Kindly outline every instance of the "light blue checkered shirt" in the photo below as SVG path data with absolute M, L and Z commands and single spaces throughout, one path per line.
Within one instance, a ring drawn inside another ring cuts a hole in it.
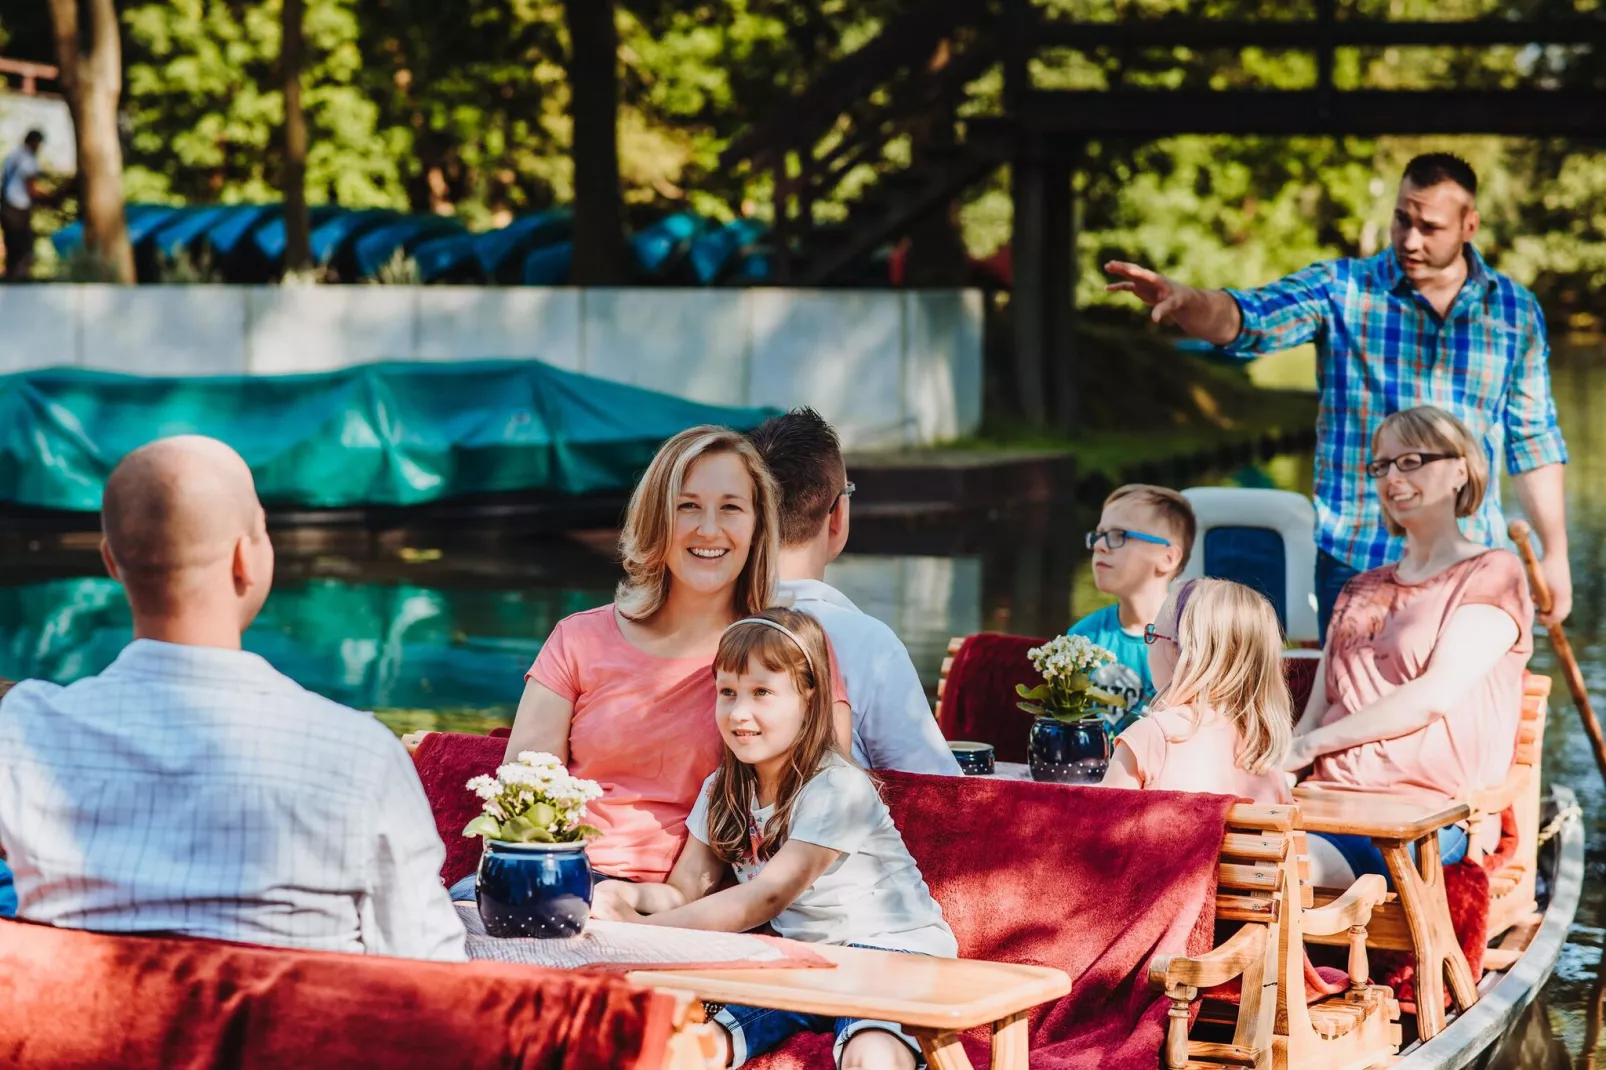
M 438 877 L 445 854 L 414 766 L 400 741 L 376 719 L 310 693 L 249 652 L 135 640 L 104 673 L 64 687 L 40 681 L 22 681 L 0 701 L 0 840 L 15 875 L 20 917 L 66 927 L 115 932 L 165 932 L 269 945 L 447 960 L 463 960 L 465 932 Z
M 1469 277 L 1442 321 L 1401 270 L 1391 249 L 1366 259 L 1341 259 L 1317 264 L 1256 290 L 1229 290 L 1244 316 L 1241 334 L 1225 349 L 1249 357 L 1315 341 L 1321 405 L 1318 419 L 1315 482 L 1317 548 L 1360 570 L 1378 567 L 1403 555 L 1403 541 L 1388 535 L 1372 481 L 1365 474 L 1372 434 L 1387 414 L 1420 405 L 1433 404 L 1457 416 L 1489 452 L 1491 481 L 1480 511 L 1462 523 L 1468 538 L 1494 546 L 1505 540 L 1496 473 L 1503 455 L 1508 473 L 1516 474 L 1568 459 L 1549 386 L 1547 329 L 1533 293 L 1487 266 L 1477 251 L 1468 245 Z

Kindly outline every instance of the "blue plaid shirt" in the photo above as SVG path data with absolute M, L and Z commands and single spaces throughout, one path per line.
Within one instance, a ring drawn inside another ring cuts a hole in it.
M 1317 548 L 1362 571 L 1400 559 L 1404 541 L 1388 535 L 1372 481 L 1365 474 L 1373 432 L 1387 414 L 1424 404 L 1436 405 L 1460 418 L 1489 453 L 1491 480 L 1480 511 L 1462 523 L 1468 538 L 1495 546 L 1505 540 L 1497 477 L 1500 456 L 1512 475 L 1568 459 L 1550 390 L 1546 328 L 1539 305 L 1530 291 L 1489 267 L 1475 249 L 1468 245 L 1469 277 L 1443 319 L 1400 270 L 1392 248 L 1367 259 L 1343 259 L 1319 263 L 1261 288 L 1228 291 L 1238 303 L 1243 319 L 1241 334 L 1225 349 L 1247 358 L 1315 341 L 1321 406 L 1318 418 L 1315 482 Z

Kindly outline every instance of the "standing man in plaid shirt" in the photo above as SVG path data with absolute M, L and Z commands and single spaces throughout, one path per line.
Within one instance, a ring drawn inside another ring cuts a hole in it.
M 1261 288 L 1245 291 L 1195 289 L 1136 265 L 1111 261 L 1104 270 L 1120 279 L 1107 289 L 1133 293 L 1150 306 L 1155 323 L 1170 319 L 1186 333 L 1248 358 L 1315 341 L 1320 399 L 1315 485 L 1318 613 L 1323 632 L 1338 595 L 1350 576 L 1400 558 L 1403 541 L 1388 535 L 1365 465 L 1370 459 L 1371 434 L 1387 414 L 1427 403 L 1452 412 L 1485 444 L 1493 471 L 1502 453 L 1522 507 L 1544 546 L 1542 570 L 1555 596 L 1546 623 L 1566 619 L 1572 599 L 1564 503 L 1564 466 L 1568 458 L 1551 395 L 1545 321 L 1533 293 L 1489 267 L 1471 243 L 1479 228 L 1475 174 L 1469 164 L 1450 154 L 1428 154 L 1411 160 L 1400 183 L 1391 229 L 1391 248 L 1369 258 L 1324 261 Z M 1467 537 L 1496 546 L 1505 535 L 1497 491 L 1463 524 Z

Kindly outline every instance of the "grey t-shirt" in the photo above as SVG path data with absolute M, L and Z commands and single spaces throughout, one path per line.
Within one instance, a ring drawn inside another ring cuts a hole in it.
M 793 810 L 789 838 L 841 852 L 828 869 L 771 923 L 778 935 L 807 942 L 855 944 L 957 958 L 957 943 L 870 778 L 860 769 L 835 756 L 802 789 Z M 708 802 L 714 778 L 707 778 L 687 822 L 688 831 L 701 842 L 708 843 Z M 743 861 L 733 867 L 738 881 L 745 883 L 754 879 L 764 866 Z M 754 824 L 762 830 L 775 809 L 750 804 Z

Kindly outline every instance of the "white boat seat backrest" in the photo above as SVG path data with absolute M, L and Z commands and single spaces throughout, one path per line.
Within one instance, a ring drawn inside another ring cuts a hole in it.
M 1277 608 L 1289 642 L 1315 641 L 1318 637 L 1314 575 L 1315 559 L 1314 530 L 1315 512 L 1308 498 L 1292 492 L 1270 489 L 1219 487 L 1194 487 L 1183 490 L 1197 517 L 1198 531 L 1190 559 L 1176 582 L 1206 576 L 1236 580 L 1262 591 Z

